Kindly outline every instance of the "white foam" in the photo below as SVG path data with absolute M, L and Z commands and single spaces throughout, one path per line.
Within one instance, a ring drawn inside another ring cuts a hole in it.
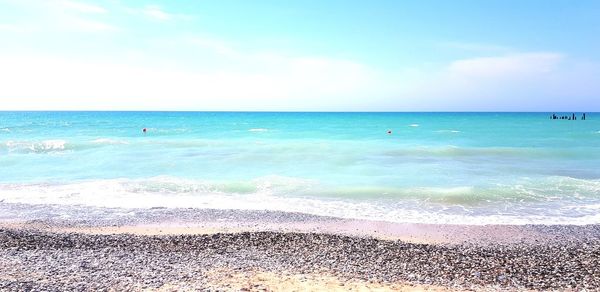
M 412 125 L 408 125 L 411 127 L 419 127 L 419 124 L 410 124 Z
M 163 129 L 151 128 L 147 128 L 147 132 L 151 132 L 155 131 L 162 134 L 169 133 L 183 133 L 188 132 L 191 130 L 187 128 L 171 128 Z
M 457 224 L 474 225 L 497 224 L 564 224 L 579 225 L 600 223 L 600 213 L 597 212 L 598 204 L 578 205 L 590 207 L 580 216 L 565 216 L 540 212 L 506 212 L 506 208 L 498 207 L 498 214 L 475 215 L 467 207 L 458 205 L 450 206 L 443 209 L 428 208 L 416 201 L 407 200 L 402 202 L 376 199 L 348 199 L 328 197 L 292 196 L 282 194 L 280 188 L 283 184 L 287 190 L 309 187 L 311 182 L 300 179 L 272 176 L 268 176 L 252 181 L 256 188 L 246 193 L 228 192 L 218 188 L 218 184 L 168 177 L 158 177 L 140 180 L 124 179 L 111 179 L 76 182 L 65 184 L 0 184 L 0 197 L 7 203 L 78 205 L 115 208 L 150 208 L 154 207 L 262 210 L 305 213 L 314 215 L 404 223 Z M 447 194 L 471 192 L 470 188 L 458 187 L 439 192 Z
M 269 130 L 265 128 L 253 128 L 248 130 L 250 132 L 265 132 Z
M 111 145 L 124 144 L 128 144 L 130 143 L 124 140 L 117 140 L 105 138 L 101 138 L 91 141 L 92 143 L 99 144 L 107 144 Z
M 57 139 L 55 140 L 44 140 L 40 142 L 18 141 L 7 141 L 5 144 L 9 151 L 27 151 L 36 153 L 39 152 L 48 152 L 64 150 L 67 142 L 64 140 Z
M 43 150 L 61 150 L 65 149 L 66 140 L 45 140 L 38 144 Z

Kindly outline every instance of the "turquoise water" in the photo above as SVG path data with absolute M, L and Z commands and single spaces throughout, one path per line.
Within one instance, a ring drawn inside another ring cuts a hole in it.
M 595 114 L 587 113 L 587 120 L 551 120 L 548 113 L 240 113 L 188 112 L 0 112 L 0 200 L 11 203 L 86 205 L 104 207 L 177 207 L 279 210 L 341 217 L 403 222 L 466 224 L 502 223 L 507 224 L 545 223 L 577 224 L 600 223 L 600 122 Z

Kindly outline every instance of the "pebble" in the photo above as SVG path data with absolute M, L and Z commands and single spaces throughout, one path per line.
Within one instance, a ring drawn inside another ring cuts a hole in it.
M 59 233 L 35 230 L 0 229 L 0 290 L 14 291 L 31 290 L 134 290 L 176 286 L 194 290 L 209 287 L 205 274 L 220 267 L 239 272 L 260 271 L 288 274 L 328 273 L 344 279 L 353 279 L 376 283 L 428 284 L 479 290 L 528 289 L 555 289 L 600 290 L 600 241 L 597 237 L 532 244 L 522 243 L 490 245 L 465 244 L 451 245 L 413 243 L 329 234 L 282 232 L 251 232 L 205 235 L 174 235 L 146 236 L 125 234 L 105 235 L 91 235 L 76 233 Z M 223 272 L 222 278 L 232 277 Z

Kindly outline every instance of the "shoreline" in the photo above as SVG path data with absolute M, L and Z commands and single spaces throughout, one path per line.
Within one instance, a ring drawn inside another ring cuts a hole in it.
M 87 226 L 77 225 L 73 226 L 55 225 L 50 222 L 37 221 L 31 222 L 0 222 L 0 228 L 18 230 L 25 230 L 58 233 L 73 233 L 91 235 L 114 235 L 123 234 L 141 236 L 205 235 L 222 234 L 234 234 L 248 232 L 268 232 L 335 235 L 362 238 L 370 238 L 387 241 L 399 241 L 415 244 L 448 245 L 458 245 L 465 244 L 482 246 L 523 244 L 540 245 L 558 241 L 579 242 L 585 239 L 600 239 L 600 225 L 577 226 L 561 225 L 550 226 L 540 225 L 523 226 L 503 225 L 487 225 L 481 226 L 459 225 L 440 225 L 408 223 L 404 224 L 361 220 L 335 222 L 323 222 L 321 226 L 314 222 L 308 223 L 293 223 L 279 224 L 273 223 L 261 225 L 257 223 L 249 224 L 239 224 L 227 222 L 220 223 L 212 222 L 198 224 L 194 223 L 163 223 L 113 226 L 108 225 L 98 226 Z
M 499 225 L 495 224 L 483 225 L 407 223 L 402 223 L 318 216 L 302 213 L 260 210 L 233 210 L 211 209 L 179 208 L 123 209 L 64 205 L 39 205 L 6 203 L 0 202 L 0 227 L 56 232 L 71 232 L 106 235 L 124 233 L 139 235 L 160 235 L 229 233 L 270 231 L 278 232 L 319 233 L 390 240 L 399 240 L 412 243 L 437 244 L 466 244 L 489 245 L 524 243 L 533 244 L 559 241 L 569 241 L 576 242 L 586 238 L 600 238 L 600 224 L 576 225 Z
M 219 290 L 300 290 L 304 289 L 343 290 L 381 290 L 419 291 L 531 289 L 600 289 L 600 225 L 484 225 L 480 226 L 407 224 L 322 217 L 296 213 L 232 210 L 186 209 L 151 209 L 142 211 L 89 209 L 84 207 L 66 208 L 72 213 L 62 213 L 64 206 L 41 206 L 0 203 L 0 210 L 9 210 L 0 216 L 0 290 L 39 289 L 70 289 L 191 290 L 200 289 Z

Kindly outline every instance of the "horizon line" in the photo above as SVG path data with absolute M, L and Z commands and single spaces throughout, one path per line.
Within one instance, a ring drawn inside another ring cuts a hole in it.
M 460 111 L 323 111 L 311 110 L 305 111 L 283 110 L 170 110 L 97 110 L 83 109 L 79 110 L 63 109 L 54 109 L 50 110 L 36 109 L 26 110 L 22 109 L 16 110 L 11 110 L 1 109 L 0 113 L 13 112 L 169 112 L 178 113 L 176 112 L 189 113 L 600 113 L 600 111 L 530 111 L 478 111 L 474 110 Z

